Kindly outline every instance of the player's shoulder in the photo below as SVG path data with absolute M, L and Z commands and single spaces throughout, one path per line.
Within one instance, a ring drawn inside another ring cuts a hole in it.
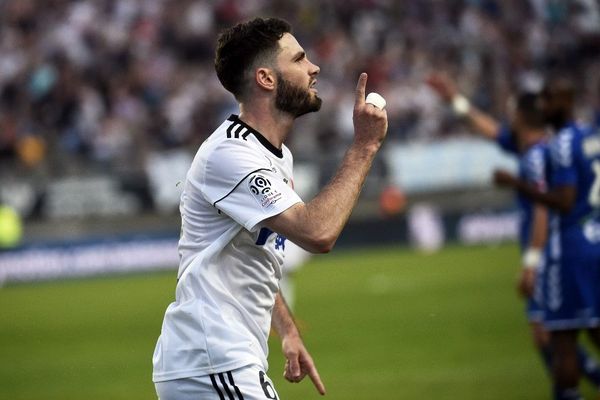
M 540 143 L 538 142 L 530 147 L 525 153 L 523 157 L 525 161 L 534 163 L 538 164 L 544 164 L 547 159 L 548 151 L 549 151 L 547 143 Z
M 586 130 L 582 140 L 582 150 L 585 158 L 591 159 L 592 158 L 597 158 L 600 154 L 600 126 L 596 124 L 589 126 Z
M 568 143 L 572 143 L 581 140 L 586 134 L 587 129 L 583 126 L 579 124 L 575 123 L 569 123 L 557 132 L 554 137 L 552 141 L 553 144 L 564 145 Z
M 531 160 L 535 160 L 539 162 L 545 162 L 549 159 L 550 149 L 550 140 L 547 136 L 530 145 L 521 155 L 521 160 L 526 161 Z
M 539 175 L 543 175 L 547 165 L 549 161 L 549 157 L 548 142 L 545 140 L 538 142 L 534 144 L 525 151 L 521 158 L 521 162 L 528 174 L 529 175 L 535 175 L 536 177 Z
M 581 127 L 573 123 L 567 125 L 557 132 L 550 143 L 550 152 L 553 160 L 561 165 L 566 166 L 571 164 L 574 153 L 578 148 L 577 143 L 581 141 L 584 133 Z
M 251 140 L 249 135 L 245 136 L 246 130 L 240 128 L 236 118 L 230 117 L 219 126 L 205 141 L 200 147 L 188 173 L 188 178 L 196 182 L 202 190 L 213 192 L 229 191 L 233 187 L 254 172 L 272 168 L 271 162 L 258 147 L 255 140 Z
M 544 154 L 548 153 L 550 145 L 548 138 L 543 139 L 536 142 L 532 145 L 529 148 L 525 153 L 527 155 L 531 155 L 535 157 L 543 156 Z
M 253 130 L 246 125 L 235 115 L 231 115 L 216 129 L 213 132 L 206 141 L 212 144 L 212 151 L 217 149 L 221 151 L 231 148 L 242 151 L 246 148 L 250 151 L 254 146 L 254 142 L 250 140 Z
M 211 134 L 203 150 L 206 165 L 219 168 L 227 168 L 233 166 L 243 166 L 247 164 L 269 164 L 269 162 L 260 150 L 254 138 L 252 129 L 239 120 L 238 116 L 232 115 Z
M 587 126 L 583 129 L 583 135 L 584 139 L 588 138 L 589 137 L 596 137 L 600 136 L 600 125 L 599 125 L 595 123 Z
M 496 144 L 500 146 L 503 150 L 513 154 L 519 155 L 518 147 L 516 142 L 514 133 L 509 123 L 505 122 L 502 122 L 499 127 L 494 140 L 495 140 Z
M 281 151 L 282 153 L 282 157 L 291 161 L 293 161 L 293 157 L 292 153 L 288 147 L 284 144 L 283 143 Z

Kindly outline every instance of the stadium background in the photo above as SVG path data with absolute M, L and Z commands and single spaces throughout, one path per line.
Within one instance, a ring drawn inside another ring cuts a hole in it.
M 380 92 L 388 100 L 389 134 L 349 224 L 332 255 L 315 258 L 298 273 L 298 317 L 306 326 L 306 336 L 333 398 L 405 398 L 434 395 L 443 398 L 543 398 L 548 386 L 528 341 L 519 302 L 512 287 L 519 265 L 515 245 L 517 215 L 511 193 L 494 189 L 489 178 L 494 167 L 515 168 L 515 163 L 492 145 L 475 138 L 422 81 L 433 70 L 447 70 L 474 104 L 498 117 L 506 113 L 511 92 L 524 89 L 538 90 L 548 74 L 570 76 L 578 89 L 577 117 L 588 122 L 599 117 L 600 9 L 596 0 L 346 1 L 180 0 L 66 1 L 0 0 L 0 205 L 0 283 L 0 356 L 6 361 L 0 372 L 0 393 L 13 398 L 151 398 L 150 358 L 164 308 L 172 297 L 179 217 L 177 211 L 181 181 L 199 143 L 236 108 L 232 97 L 221 88 L 211 66 L 215 39 L 220 29 L 256 15 L 287 18 L 312 61 L 321 67 L 318 90 L 325 103 L 320 113 L 301 118 L 289 143 L 295 155 L 296 183 L 305 200 L 311 198 L 335 170 L 352 135 L 351 114 L 354 87 L 359 71 L 369 72 L 368 90 Z M 283 398 L 306 398 L 313 393 L 305 382 L 297 388 L 278 383 Z M 281 363 L 275 341 L 272 346 L 274 379 Z M 402 361 L 390 354 L 409 354 Z M 65 278 L 100 277 L 93 280 Z

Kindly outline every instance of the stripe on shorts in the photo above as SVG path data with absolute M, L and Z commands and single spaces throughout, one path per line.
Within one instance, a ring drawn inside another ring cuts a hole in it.
M 226 396 L 228 400 L 236 400 L 245 400 L 239 388 L 235 383 L 231 371 L 227 371 L 227 380 L 226 379 L 224 373 L 219 373 L 217 374 L 223 390 L 219 386 L 216 379 L 214 374 L 209 375 L 214 389 L 218 393 L 220 400 L 226 400 Z M 229 380 L 229 386 L 227 382 Z
M 223 373 L 218 373 L 219 379 L 224 389 L 228 396 L 229 400 L 235 400 L 235 399 L 225 380 Z
M 244 400 L 243 396 L 241 393 L 240 389 L 235 385 L 231 371 L 228 371 L 227 373 L 229 380 L 229 382 L 232 386 L 239 399 L 240 400 Z
M 219 388 L 215 379 L 214 374 L 210 374 L 210 377 L 213 387 L 218 394 L 220 399 L 221 400 L 225 400 L 225 398 L 223 394 Z

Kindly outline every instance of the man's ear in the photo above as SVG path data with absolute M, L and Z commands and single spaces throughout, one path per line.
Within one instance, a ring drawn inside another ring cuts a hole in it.
M 255 80 L 257 84 L 261 89 L 269 91 L 275 90 L 276 86 L 276 79 L 275 74 L 273 69 L 267 68 L 258 68 L 255 73 Z

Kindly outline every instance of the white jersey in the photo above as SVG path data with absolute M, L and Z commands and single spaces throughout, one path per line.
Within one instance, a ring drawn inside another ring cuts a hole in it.
M 233 114 L 201 145 L 188 172 L 181 200 L 182 231 L 179 243 L 180 261 L 175 301 L 167 309 L 153 359 L 153 378 L 155 382 L 223 372 L 256 363 L 267 370 L 268 339 L 274 302 L 282 272 L 285 238 L 259 225 L 261 221 L 278 214 L 302 200 L 293 190 L 291 152 L 284 146 L 279 150 Z

